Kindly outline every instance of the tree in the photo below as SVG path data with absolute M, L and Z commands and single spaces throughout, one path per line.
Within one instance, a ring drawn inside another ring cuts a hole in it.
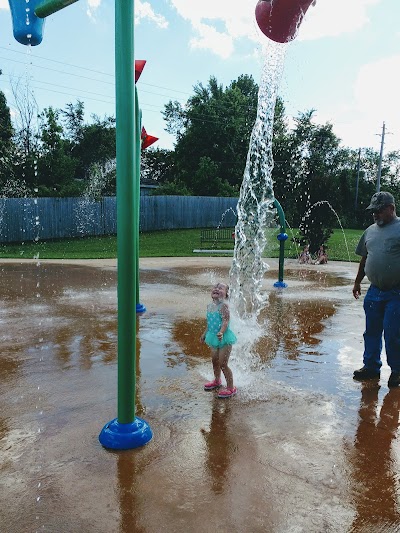
M 40 138 L 41 144 L 40 153 L 40 157 L 38 161 L 38 174 L 40 177 L 40 183 L 39 187 L 40 193 L 50 196 L 63 196 L 71 194 L 71 189 L 75 190 L 73 183 L 77 160 L 70 156 L 70 142 L 64 139 L 63 134 L 63 128 L 60 122 L 60 111 L 49 107 L 40 115 L 41 125 L 41 133 Z
M 180 181 L 174 179 L 166 182 L 159 187 L 150 194 L 155 195 L 168 195 L 189 196 L 193 194 L 189 191 L 184 183 Z
M 346 165 L 347 161 L 345 152 L 339 147 L 340 141 L 333 132 L 332 124 L 317 125 L 312 122 L 314 109 L 300 114 L 295 120 L 295 126 L 288 136 L 286 144 L 282 150 L 286 158 L 286 163 L 281 165 L 285 170 L 285 177 L 286 183 L 280 183 L 280 187 L 286 197 L 286 202 L 290 205 L 285 210 L 292 226 L 298 226 L 302 236 L 302 242 L 308 242 L 311 252 L 315 253 L 320 245 L 326 243 L 337 222 L 336 214 L 340 205 L 334 199 L 338 199 L 339 183 L 339 174 Z
M 177 140 L 175 147 L 175 179 L 183 182 L 195 195 L 208 195 L 212 194 L 225 195 L 238 194 L 244 171 L 250 136 L 256 116 L 258 87 L 251 76 L 242 75 L 225 89 L 217 81 L 216 77 L 211 77 L 207 85 L 197 84 L 194 88 L 194 95 L 189 98 L 185 106 L 177 102 L 170 102 L 166 105 L 163 115 L 167 125 L 166 130 L 176 134 Z M 203 174 L 207 171 L 211 172 L 208 177 Z M 217 178 L 215 185 L 210 183 Z
M 16 142 L 20 151 L 21 151 L 27 160 L 37 149 L 38 119 L 39 109 L 33 92 L 25 80 L 18 79 L 17 81 L 11 81 L 11 87 L 17 112 L 15 117 L 16 129 Z
M 165 149 L 155 148 L 149 148 L 141 152 L 141 179 L 150 179 L 162 184 L 169 182 L 173 182 L 175 177 L 175 155 L 174 151 Z
M 75 177 L 79 179 L 89 179 L 89 171 L 92 164 L 105 165 L 107 161 L 115 159 L 116 155 L 116 143 L 115 120 L 113 117 L 105 117 L 101 120 L 97 115 L 92 115 L 93 123 L 82 125 L 79 129 L 79 138 L 75 138 L 71 151 L 77 162 L 75 173 Z
M 7 105 L 6 99 L 4 93 L 0 91 L 0 183 L 4 184 L 8 179 L 13 178 L 13 162 L 12 158 L 13 152 L 13 129 L 11 121 L 10 109 Z
M 81 142 L 83 138 L 84 122 L 84 104 L 82 101 L 78 100 L 76 104 L 68 103 L 65 110 L 61 110 L 61 114 L 64 118 L 66 138 L 70 140 L 73 145 L 77 145 Z

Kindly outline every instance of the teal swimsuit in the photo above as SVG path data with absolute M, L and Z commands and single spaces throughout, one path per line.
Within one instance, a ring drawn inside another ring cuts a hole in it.
M 236 343 L 237 339 L 235 335 L 229 327 L 229 324 L 221 340 L 218 339 L 217 334 L 220 330 L 223 320 L 221 312 L 221 308 L 224 302 L 220 302 L 222 303 L 216 304 L 212 303 L 207 306 L 207 330 L 206 334 L 205 339 L 206 344 L 214 348 L 218 348 Z

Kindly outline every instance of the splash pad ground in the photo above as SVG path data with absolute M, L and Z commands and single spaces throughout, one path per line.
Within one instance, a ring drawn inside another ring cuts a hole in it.
M 271 260 L 262 286 L 271 294 L 263 318 L 269 327 L 254 345 L 260 359 L 260 369 L 256 372 L 233 366 L 239 393 L 234 399 L 222 400 L 202 390 L 203 381 L 212 376 L 208 350 L 199 344 L 211 284 L 218 279 L 227 279 L 231 258 L 141 259 L 141 299 L 149 311 L 138 319 L 137 414 L 148 420 L 155 437 L 145 447 L 123 452 L 106 451 L 97 440 L 103 424 L 116 416 L 117 382 L 116 261 L 1 261 L 0 449 L 1 455 L 0 530 L 9 533 L 40 531 L 100 533 L 106 532 L 143 533 L 202 531 L 288 533 L 398 531 L 400 450 L 396 439 L 400 391 L 386 388 L 389 371 L 385 362 L 380 383 L 372 382 L 365 386 L 352 380 L 352 370 L 361 366 L 364 319 L 361 301 L 353 300 L 351 289 L 358 265 L 347 263 L 303 266 L 289 260 L 285 265 L 285 280 L 289 286 L 280 292 L 273 288 L 278 272 L 277 260 Z

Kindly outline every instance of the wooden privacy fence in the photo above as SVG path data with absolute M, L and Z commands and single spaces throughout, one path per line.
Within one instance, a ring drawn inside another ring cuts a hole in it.
M 104 197 L 98 201 L 82 198 L 0 198 L 0 242 L 29 242 L 29 241 L 117 234 L 116 197 Z M 237 198 L 173 196 L 140 196 L 140 231 L 166 230 L 171 229 L 233 227 L 236 223 L 236 214 Z

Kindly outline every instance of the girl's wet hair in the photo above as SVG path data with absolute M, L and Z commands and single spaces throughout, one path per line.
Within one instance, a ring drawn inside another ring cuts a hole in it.
M 219 285 L 224 285 L 226 288 L 226 297 L 228 300 L 229 296 L 229 285 L 225 283 L 219 282 L 215 284 L 215 287 Z

